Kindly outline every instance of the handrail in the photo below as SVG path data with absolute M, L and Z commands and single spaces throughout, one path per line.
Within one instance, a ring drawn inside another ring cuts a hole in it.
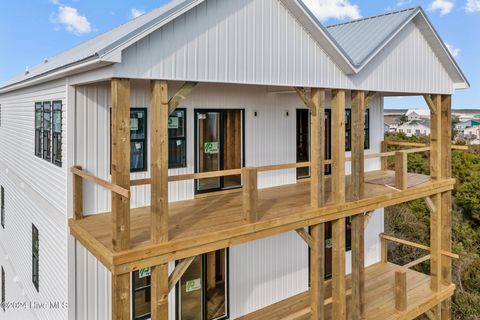
M 103 187 L 124 197 L 128 199 L 130 198 L 130 190 L 128 190 L 124 188 L 105 180 L 101 179 L 86 172 L 76 167 L 72 167 L 70 170 L 72 174 L 76 175 L 90 182 L 94 183 Z
M 431 251 L 431 248 L 428 246 L 420 244 L 406 240 L 401 239 L 390 236 L 384 233 L 382 233 L 379 235 L 381 239 L 383 239 L 394 242 L 402 244 L 409 246 L 427 251 Z M 459 259 L 459 255 L 443 250 L 441 250 L 440 253 L 451 258 Z
M 388 145 L 398 146 L 413 147 L 427 147 L 430 145 L 423 143 L 419 143 L 409 142 L 385 140 L 385 143 Z M 452 142 L 451 148 L 454 150 L 468 150 L 468 146 L 464 145 L 457 145 L 453 144 L 456 142 Z
M 407 269 L 411 268 L 415 266 L 419 265 L 419 264 L 431 259 L 431 255 L 429 254 L 413 261 L 402 266 L 403 267 Z

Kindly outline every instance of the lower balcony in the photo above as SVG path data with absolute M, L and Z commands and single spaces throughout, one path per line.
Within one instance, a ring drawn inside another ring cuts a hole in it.
M 451 296 L 455 289 L 455 285 L 443 286 L 435 292 L 430 289 L 430 276 L 390 263 L 378 263 L 365 269 L 365 318 L 386 320 L 401 319 L 414 319 L 422 314 L 427 313 L 441 302 Z M 285 320 L 293 320 L 310 319 L 310 295 L 307 291 L 242 317 L 238 320 L 264 320 L 268 319 Z M 406 290 L 402 293 L 406 299 L 405 310 L 399 311 L 395 301 L 401 297 L 396 297 L 395 282 L 396 272 L 406 272 Z M 326 283 L 325 319 L 331 319 L 331 281 Z M 349 319 L 350 294 L 351 282 L 350 277 L 347 277 L 347 319 Z

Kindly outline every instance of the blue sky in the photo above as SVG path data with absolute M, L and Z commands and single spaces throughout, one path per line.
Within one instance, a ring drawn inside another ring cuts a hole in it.
M 109 0 L 17 0 L 15 1 L 3 1 L 0 7 L 0 83 L 24 71 L 27 66 L 33 66 L 43 60 L 127 21 L 134 16 L 164 4 L 168 0 L 125 0 L 121 1 Z M 471 89 L 457 92 L 452 103 L 455 108 L 480 108 L 480 0 L 384 0 L 380 1 L 364 0 L 304 0 L 324 23 L 329 24 L 420 5 L 424 8 L 443 40 L 448 44 L 471 84 Z M 386 107 L 408 108 L 425 107 L 425 103 L 419 98 L 391 98 L 386 100 Z

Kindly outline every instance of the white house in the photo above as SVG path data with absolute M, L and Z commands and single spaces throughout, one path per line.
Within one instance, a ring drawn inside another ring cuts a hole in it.
M 430 135 L 430 121 L 428 120 L 412 120 L 397 126 L 396 131 L 397 132 L 401 133 L 405 133 L 408 137 L 414 136 L 418 136 L 422 135 L 426 136 Z
M 405 115 L 409 121 L 414 120 L 418 120 L 429 119 L 430 117 L 430 110 L 428 109 L 409 109 L 406 113 Z
M 326 90 L 326 119 L 330 121 L 332 98 L 338 89 L 346 91 L 346 151 L 351 143 L 351 89 L 376 93 L 365 114 L 365 154 L 379 153 L 383 134 L 383 96 L 435 93 L 449 95 L 470 85 L 420 7 L 327 27 L 323 27 L 300 0 L 175 0 L 155 10 L 43 62 L 0 87 L 0 181 L 2 196 L 2 227 L 0 231 L 0 264 L 4 272 L 2 291 L 7 302 L 45 303 L 45 308 L 5 308 L 0 314 L 3 319 L 76 319 L 81 320 L 110 319 L 112 314 L 112 277 L 105 264 L 70 235 L 68 220 L 74 212 L 71 167 L 80 165 L 84 171 L 106 181 L 111 179 L 111 135 L 112 79 L 130 79 L 131 138 L 131 180 L 150 177 L 149 129 L 151 125 L 150 80 L 167 80 L 171 96 L 186 82 L 199 83 L 169 118 L 169 176 L 249 166 L 260 166 L 309 161 L 308 111 L 293 87 L 322 88 Z M 220 252 L 224 270 L 222 304 L 215 319 L 235 319 L 309 289 L 309 249 L 294 231 L 249 242 L 234 244 Z M 235 175 L 232 179 L 216 178 L 170 182 L 169 202 L 193 199 L 213 191 L 227 191 L 240 186 L 241 182 Z M 136 272 L 132 276 L 130 310 L 133 319 L 149 318 L 149 275 Z M 383 232 L 383 212 L 381 208 L 375 211 L 365 230 L 365 263 L 368 267 L 381 259 L 379 233 Z M 186 303 L 198 311 L 209 303 L 208 297 L 189 295 L 174 287 L 169 298 L 169 319 L 211 319 L 204 313 L 195 318 L 181 317 Z M 83 209 L 86 215 L 111 211 L 112 193 L 88 181 L 84 186 Z M 292 184 L 310 173 L 290 169 L 259 173 L 258 186 L 262 188 Z M 139 186 L 131 190 L 131 207 L 136 208 L 150 205 L 150 186 Z M 404 128 L 412 133 L 429 134 L 428 121 L 412 120 Z M 367 159 L 365 165 L 366 172 L 380 169 L 380 159 Z M 203 286 L 200 275 L 190 282 L 192 292 Z M 327 120 L 326 145 L 331 148 L 331 129 Z M 351 272 L 349 251 L 346 257 L 347 273 Z M 232 158 L 219 157 L 232 151 Z M 169 264 L 171 272 L 175 266 L 173 259 Z

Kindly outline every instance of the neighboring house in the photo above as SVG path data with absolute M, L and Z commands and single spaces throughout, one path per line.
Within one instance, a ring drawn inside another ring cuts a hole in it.
M 476 145 L 480 144 L 480 126 L 476 126 L 472 127 L 468 127 L 463 130 L 463 137 L 467 142 L 468 144 L 472 144 Z
M 300 0 L 175 0 L 42 63 L 0 86 L 0 173 L 2 220 L 0 231 L 0 264 L 2 268 L 2 292 L 6 292 L 6 301 L 45 304 L 49 307 L 0 309 L 0 319 L 80 320 L 109 319 L 237 319 L 249 314 L 249 320 L 298 316 L 320 318 L 324 303 L 338 320 L 354 302 L 361 318 L 415 318 L 447 302 L 455 288 L 449 281 L 451 269 L 441 255 L 441 244 L 448 251 L 450 227 L 432 223 L 432 275 L 387 263 L 387 247 L 380 237 L 384 230 L 383 208 L 416 199 L 448 195 L 454 184 L 449 180 L 418 175 L 413 179 L 401 170 L 404 179 L 394 179 L 395 173 L 383 170 L 378 155 L 383 138 L 383 96 L 425 94 L 449 96 L 470 85 L 421 8 L 403 10 L 325 28 Z M 436 221 L 448 221 L 448 201 L 435 204 Z M 393 301 L 403 293 L 408 300 L 403 311 L 397 310 Z M 437 127 L 440 138 L 432 143 L 450 143 L 445 128 Z M 414 130 L 427 130 L 428 122 L 416 120 Z M 447 116 L 452 107 L 443 103 L 436 111 Z M 446 167 L 443 158 L 432 152 L 441 171 Z M 347 291 L 346 274 L 351 274 L 353 289 Z M 321 300 L 324 285 L 333 289 L 326 296 Z M 332 176 L 324 180 L 323 171 Z
M 478 119 L 473 119 L 465 121 L 455 124 L 455 129 L 459 131 L 460 133 L 464 131 L 466 128 L 471 127 L 475 127 L 480 126 L 480 119 L 476 118 Z
M 430 117 L 430 111 L 427 107 L 427 109 L 409 109 L 406 113 L 405 115 L 409 121 L 416 120 L 429 119 Z
M 426 136 L 430 135 L 430 121 L 428 120 L 412 120 L 398 126 L 397 128 L 397 132 L 401 133 L 405 133 L 407 137 L 416 136 L 422 136 L 420 135 Z
M 452 110 L 452 118 L 454 117 L 458 119 L 458 122 L 463 122 L 474 119 L 480 119 L 480 113 L 478 109 L 479 108 L 475 109 L 458 109 Z
M 386 128 L 385 127 L 386 131 L 384 132 L 389 132 L 393 133 L 398 131 L 397 130 L 398 127 L 401 123 L 400 118 L 402 117 L 394 116 L 385 116 L 384 119 L 385 124 Z

